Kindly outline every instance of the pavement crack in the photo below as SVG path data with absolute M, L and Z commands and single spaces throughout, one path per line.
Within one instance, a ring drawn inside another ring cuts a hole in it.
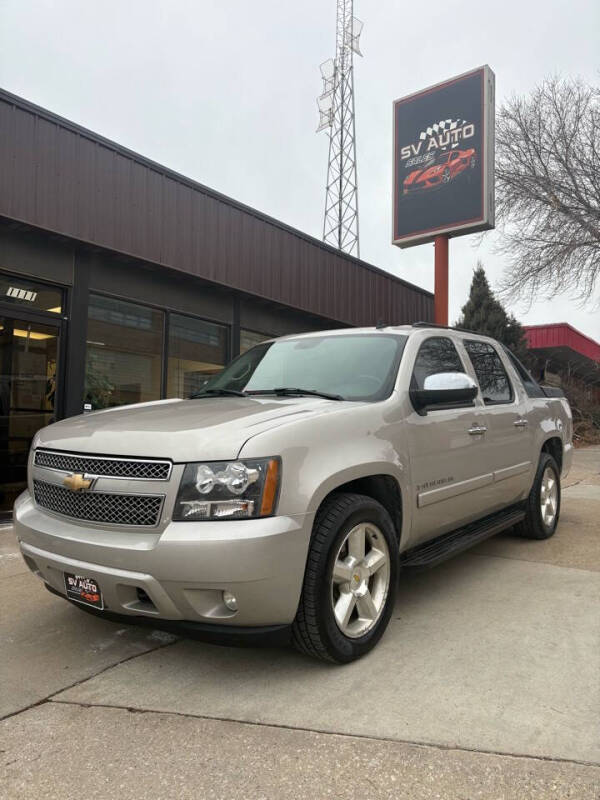
M 160 642 L 157 646 L 143 652 L 133 654 L 107 665 L 96 672 L 59 689 L 44 697 L 20 709 L 18 709 L 0 717 L 0 722 L 18 715 L 52 701 L 55 697 L 63 692 L 73 689 L 99 676 L 112 669 L 135 659 L 164 648 L 171 646 L 179 640 L 174 638 L 172 641 L 164 642 Z M 94 704 L 88 704 L 87 707 L 92 707 Z M 80 705 L 85 706 L 82 702 Z
M 56 705 L 69 705 L 87 709 L 94 708 L 101 708 L 119 710 L 137 714 L 158 714 L 184 718 L 206 720 L 236 724 L 244 726 L 294 731 L 355 740 L 366 740 L 395 743 L 424 748 L 433 748 L 441 751 L 464 752 L 553 763 L 561 763 L 600 768 L 600 762 L 584 760 L 478 748 L 446 744 L 423 740 L 398 739 L 368 734 L 355 734 L 316 728 L 310 728 L 279 723 L 243 720 L 227 717 L 188 713 L 177 711 L 134 707 L 103 702 L 89 703 L 75 700 L 63 699 L 53 699 L 57 693 L 48 699 Z

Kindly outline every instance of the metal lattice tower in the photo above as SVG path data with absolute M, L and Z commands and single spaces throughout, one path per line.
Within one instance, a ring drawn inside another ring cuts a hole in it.
M 356 160 L 353 61 L 354 53 L 362 55 L 359 48 L 359 39 L 363 24 L 353 16 L 353 0 L 337 0 L 336 45 L 336 57 L 323 63 L 320 68 L 324 84 L 323 91 L 318 100 L 320 119 L 317 131 L 328 129 L 330 137 L 323 236 L 324 241 L 359 258 L 358 193 Z

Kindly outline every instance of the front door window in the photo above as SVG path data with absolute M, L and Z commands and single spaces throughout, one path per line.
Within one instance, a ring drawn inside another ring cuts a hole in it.
M 59 340 L 58 327 L 0 314 L 0 518 L 10 514 L 15 499 L 26 487 L 26 470 L 28 454 L 32 438 L 39 429 L 51 423 L 54 419 L 56 397 L 58 344 Z

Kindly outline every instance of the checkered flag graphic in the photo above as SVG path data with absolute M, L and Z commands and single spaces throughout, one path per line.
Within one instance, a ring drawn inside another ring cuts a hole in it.
M 419 138 L 420 140 L 424 140 L 429 137 L 448 131 L 452 131 L 458 127 L 466 124 L 466 120 L 458 118 L 460 119 L 449 119 L 441 120 L 433 124 L 420 133 Z M 458 142 L 454 142 L 451 146 L 453 148 L 458 146 Z

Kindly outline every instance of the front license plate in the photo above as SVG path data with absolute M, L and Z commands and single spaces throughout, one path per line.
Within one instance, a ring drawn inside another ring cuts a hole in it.
M 64 579 L 67 598 L 102 610 L 104 607 L 102 595 L 100 588 L 96 580 L 85 576 L 64 573 Z

